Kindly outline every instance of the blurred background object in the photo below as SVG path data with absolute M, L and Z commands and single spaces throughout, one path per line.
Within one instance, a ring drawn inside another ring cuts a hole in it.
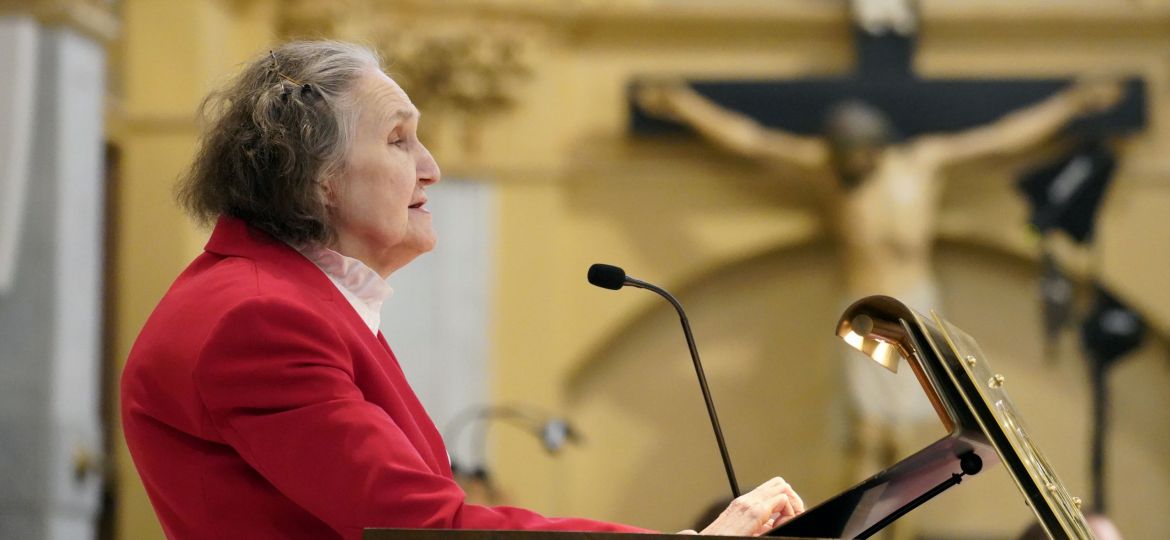
M 117 32 L 117 22 L 106 6 L 99 4 L 0 2 L 0 133 L 0 295 L 0 538 L 82 538 L 95 536 L 107 469 L 101 372 L 106 358 L 103 341 L 105 306 L 106 219 L 105 148 L 104 125 L 107 45 Z

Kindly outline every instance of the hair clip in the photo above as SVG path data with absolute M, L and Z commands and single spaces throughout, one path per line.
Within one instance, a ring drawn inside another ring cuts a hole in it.
M 271 71 L 277 75 L 282 79 L 297 86 L 301 86 L 305 84 L 297 80 L 284 74 L 279 68 L 276 56 L 275 57 L 274 51 L 270 50 L 270 57 L 272 61 Z

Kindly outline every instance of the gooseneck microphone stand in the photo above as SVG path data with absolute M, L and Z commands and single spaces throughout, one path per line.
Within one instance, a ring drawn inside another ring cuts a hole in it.
M 733 496 L 738 498 L 741 494 L 708 385 L 688 320 L 682 306 L 674 296 L 660 287 L 626 275 L 623 269 L 614 266 L 602 264 L 595 264 L 590 267 L 588 275 L 590 283 L 600 287 L 615 290 L 627 285 L 652 291 L 669 301 L 678 313 L 706 406 Z

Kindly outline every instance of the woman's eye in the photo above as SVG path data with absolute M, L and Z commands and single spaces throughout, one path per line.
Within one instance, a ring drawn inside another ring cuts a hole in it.
M 395 139 L 391 140 L 389 144 L 393 145 L 394 146 L 403 147 L 406 143 L 406 139 L 402 138 L 398 138 L 400 139 Z

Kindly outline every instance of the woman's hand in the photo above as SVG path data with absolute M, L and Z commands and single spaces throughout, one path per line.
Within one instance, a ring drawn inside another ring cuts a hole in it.
M 803 512 L 805 508 L 803 501 L 791 486 L 780 477 L 776 477 L 734 500 L 713 522 L 697 534 L 708 535 L 741 536 L 757 536 Z M 682 534 L 695 534 L 694 531 L 683 531 Z

